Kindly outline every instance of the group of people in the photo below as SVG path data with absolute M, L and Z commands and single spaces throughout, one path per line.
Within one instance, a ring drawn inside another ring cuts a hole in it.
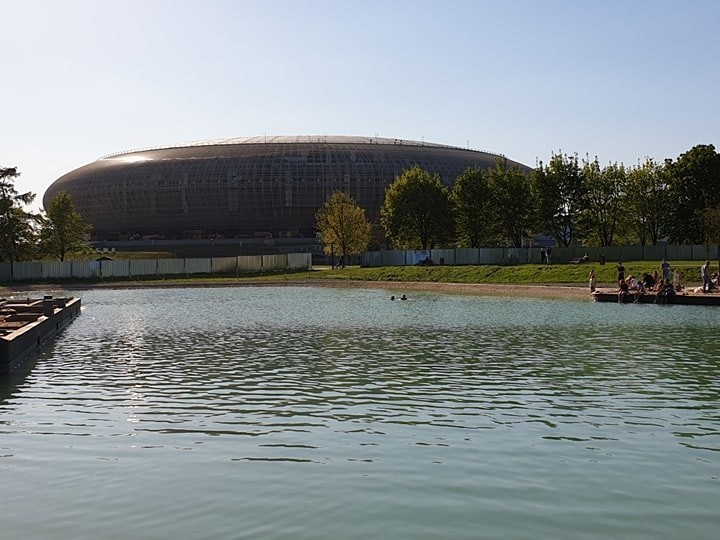
M 404 301 L 408 300 L 408 298 L 405 294 L 401 294 L 403 295 L 399 298 L 399 300 Z M 393 301 L 396 299 L 394 295 L 393 294 L 390 298 L 391 301 Z
M 660 266 L 660 276 L 656 270 L 651 274 L 644 272 L 640 278 L 633 275 L 625 276 L 626 270 L 621 260 L 616 266 L 618 290 L 618 302 L 624 302 L 629 295 L 633 295 L 633 301 L 638 302 L 642 294 L 654 293 L 656 303 L 664 303 L 682 289 L 680 272 L 674 271 L 667 261 L 663 260 Z M 594 292 L 596 288 L 596 277 L 594 269 L 591 269 L 588 276 L 590 291 Z

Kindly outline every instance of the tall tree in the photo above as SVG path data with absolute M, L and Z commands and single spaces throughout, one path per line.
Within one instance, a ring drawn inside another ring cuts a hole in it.
M 384 203 L 381 209 L 381 220 L 387 235 L 398 248 L 416 248 L 427 249 L 448 243 L 453 238 L 453 216 L 449 191 L 441 180 L 439 174 L 432 174 L 416 165 L 402 173 L 387 190 Z
M 649 242 L 656 246 L 664 230 L 670 210 L 668 188 L 663 165 L 656 162 L 648 157 L 643 163 L 631 168 L 627 171 L 626 200 L 625 207 L 628 213 L 629 225 L 634 232 L 640 244 L 644 246 Z
M 75 207 L 71 197 L 67 192 L 61 191 L 50 201 L 46 210 L 46 217 L 42 217 L 40 230 L 41 250 L 45 253 L 56 257 L 63 262 L 69 253 L 83 251 L 89 247 L 86 238 L 92 227 L 85 222 Z
M 25 210 L 24 206 L 30 204 L 35 199 L 35 194 L 28 192 L 20 194 L 15 188 L 15 180 L 20 174 L 16 168 L 0 168 L 0 261 L 17 261 L 31 258 L 34 252 L 36 215 Z
M 490 197 L 490 191 L 485 173 L 480 167 L 466 169 L 455 181 L 451 195 L 454 210 L 458 244 L 462 247 L 478 248 L 490 237 L 492 226 L 492 203 Z
M 508 167 L 507 159 L 501 158 L 496 160 L 495 167 L 487 171 L 487 179 L 491 197 L 493 222 L 498 233 L 505 237 L 516 247 L 522 247 L 523 238 L 529 236 L 534 224 L 534 203 L 529 175 L 527 175 L 517 166 Z
M 593 243 L 597 243 L 601 246 L 612 246 L 622 215 L 622 205 L 625 192 L 626 172 L 622 164 L 611 164 L 601 169 L 597 157 L 592 161 L 584 160 L 583 167 L 583 173 L 586 184 L 586 191 L 584 209 L 582 213 L 582 224 L 585 230 L 585 236 Z
M 316 214 L 316 226 L 322 236 L 325 253 L 330 254 L 338 253 L 343 267 L 347 256 L 360 254 L 366 251 L 371 237 L 372 225 L 366 218 L 364 209 L 359 206 L 352 197 L 343 192 L 334 192 Z
M 559 245 L 567 247 L 576 239 L 576 228 L 578 223 L 584 195 L 584 184 L 582 170 L 579 165 L 577 155 L 553 154 L 547 166 L 541 162 L 531 175 L 533 190 L 537 206 L 539 224 L 545 230 L 552 233 Z
M 666 161 L 666 168 L 668 172 L 669 190 L 673 203 L 669 218 L 668 228 L 672 241 L 679 243 L 703 244 L 706 236 L 698 211 L 715 206 L 720 202 L 720 156 L 713 145 L 698 145 L 681 155 L 674 161 L 670 160 Z

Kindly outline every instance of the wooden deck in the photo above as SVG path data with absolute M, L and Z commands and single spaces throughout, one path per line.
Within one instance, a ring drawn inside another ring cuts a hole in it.
M 30 355 L 38 352 L 43 345 L 55 337 L 59 331 L 72 321 L 80 312 L 80 298 L 54 298 L 49 295 L 41 299 L 11 300 L 0 299 L 0 375 L 9 373 Z
M 623 303 L 636 303 L 651 304 L 658 303 L 680 305 L 720 306 L 720 292 L 702 293 L 692 292 L 682 292 L 667 298 L 664 302 L 656 298 L 656 294 L 652 292 L 636 295 L 632 293 L 627 293 L 623 299 Z M 591 295 L 594 300 L 598 302 L 609 302 L 618 303 L 618 291 L 606 290 L 597 291 Z

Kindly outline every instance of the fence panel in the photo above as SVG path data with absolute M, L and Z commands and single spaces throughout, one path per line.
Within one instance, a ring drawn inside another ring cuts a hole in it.
M 287 265 L 290 269 L 299 270 L 305 269 L 306 270 L 310 270 L 312 267 L 312 257 L 310 253 L 288 253 L 287 256 Z
M 164 259 L 157 259 L 157 274 L 161 276 L 170 275 L 182 275 L 186 273 L 185 268 L 185 259 L 175 258 L 168 258 Z
M 73 261 L 72 263 L 71 278 L 78 278 L 87 279 L 97 277 L 100 275 L 100 261 Z
M 130 259 L 129 271 L 131 276 L 147 276 L 151 275 L 153 276 L 157 275 L 157 259 Z
M 649 246 L 644 246 L 642 260 L 651 261 L 660 261 L 665 258 L 669 258 L 666 254 L 666 247 L 662 245 L 653 245 Z
M 268 255 L 262 255 L 262 271 L 271 271 L 284 270 L 287 265 L 287 258 L 285 254 L 272 254 Z
M 7 262 L 0 262 L 0 282 L 7 282 L 11 281 L 12 277 L 12 268 L 11 263 Z
M 187 258 L 189 259 L 185 259 L 185 270 L 187 274 L 208 274 L 212 273 L 212 263 L 210 258 L 200 258 L 194 259 Z
M 382 259 L 382 266 L 402 266 L 406 264 L 405 251 L 399 250 L 387 250 L 381 251 Z
M 666 258 L 669 260 L 693 260 L 693 250 L 692 246 L 686 245 L 668 245 L 666 251 Z
M 72 278 L 72 261 L 42 261 L 42 268 L 43 278 L 48 279 L 55 279 Z
M 487 264 L 498 265 L 507 264 L 507 259 L 505 258 L 504 249 L 502 248 L 482 248 L 478 250 L 479 252 L 479 264 Z
M 378 267 L 382 266 L 382 253 L 376 251 L 374 252 L 366 252 L 362 254 L 361 261 L 361 267 Z
M 216 258 L 212 258 L 211 261 L 212 273 L 236 273 L 237 269 L 237 257 L 220 257 Z
M 620 260 L 629 261 L 643 260 L 643 250 L 642 246 L 620 246 Z
M 455 249 L 455 264 L 460 265 L 474 265 L 478 264 L 479 254 L 477 249 L 469 248 L 464 248 L 460 249 Z
M 130 276 L 129 268 L 129 262 L 126 260 L 104 260 L 100 261 L 101 267 L 101 277 L 122 277 L 126 278 Z
M 431 250 L 405 250 L 405 265 L 415 265 L 424 260 L 431 258 Z
M 13 279 L 16 281 L 35 280 L 39 280 L 43 278 L 43 267 L 41 262 L 15 262 L 13 265 Z
M 691 251 L 691 259 L 698 261 L 703 261 L 707 259 L 711 259 L 711 253 L 706 246 L 702 245 L 690 245 Z
M 454 265 L 456 264 L 455 249 L 434 249 L 430 251 L 431 257 L 434 263 L 437 264 Z
M 262 255 L 256 255 L 252 256 L 237 256 L 237 267 L 239 273 L 258 273 L 262 271 L 262 263 L 263 265 Z

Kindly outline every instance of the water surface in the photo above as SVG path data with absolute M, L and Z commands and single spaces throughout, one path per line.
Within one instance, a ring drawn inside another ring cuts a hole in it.
M 715 308 L 614 304 L 414 293 L 407 303 L 388 299 L 404 291 L 264 287 L 95 291 L 82 292 L 84 312 L 57 340 L 22 371 L 0 384 L 0 466 L 3 539 L 165 538 L 362 539 L 370 538 L 637 539 L 715 538 L 720 527 L 720 362 L 717 357 L 720 315 Z

